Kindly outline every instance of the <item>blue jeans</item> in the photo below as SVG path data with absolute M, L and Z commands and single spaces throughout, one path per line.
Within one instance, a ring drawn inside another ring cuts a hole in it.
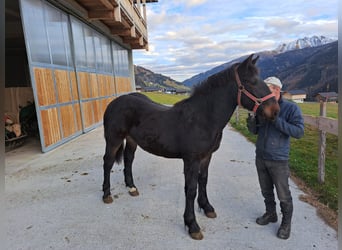
M 262 195 L 263 195 L 266 208 L 266 212 L 276 212 L 276 205 L 274 193 L 273 189 L 276 188 L 277 195 L 280 202 L 282 212 L 287 214 L 292 215 L 293 206 L 291 192 L 290 192 L 288 180 L 290 175 L 290 169 L 289 171 L 288 161 L 275 161 L 265 160 L 261 158 L 257 157 L 256 162 L 257 171 Z M 283 211 L 285 207 L 285 211 Z

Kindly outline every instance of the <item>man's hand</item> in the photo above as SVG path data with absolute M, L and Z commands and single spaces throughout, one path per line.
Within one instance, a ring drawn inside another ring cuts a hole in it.
M 255 114 L 248 113 L 248 116 L 246 120 L 247 124 L 247 127 L 250 132 L 254 134 L 257 134 L 258 130 L 257 132 L 257 119 L 255 115 Z

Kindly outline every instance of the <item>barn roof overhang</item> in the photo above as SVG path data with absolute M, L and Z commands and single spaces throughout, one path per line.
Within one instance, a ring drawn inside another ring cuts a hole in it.
M 132 49 L 144 49 L 148 50 L 148 36 L 146 18 L 146 3 L 154 3 L 159 1 L 157 0 L 100 0 L 96 1 L 92 0 L 50 0 L 53 2 L 57 3 L 70 12 L 81 18 L 85 21 L 94 25 L 103 32 L 117 40 Z

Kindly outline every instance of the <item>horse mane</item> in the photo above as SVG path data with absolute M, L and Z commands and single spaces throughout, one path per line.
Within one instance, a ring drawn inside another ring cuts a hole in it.
M 213 93 L 213 92 L 221 87 L 226 85 L 231 84 L 232 80 L 235 80 L 235 68 L 242 64 L 238 62 L 224 69 L 217 73 L 210 76 L 201 82 L 194 86 L 192 92 L 189 97 L 178 102 L 173 106 L 179 106 L 190 101 L 198 96 L 203 101 L 207 98 L 209 93 Z M 253 63 L 248 66 L 248 77 L 258 77 L 259 73 L 258 69 Z M 248 80 L 246 79 L 240 78 L 241 81 Z
M 232 67 L 227 67 L 227 68 L 213 75 L 209 76 L 209 77 L 198 84 L 194 86 L 193 90 L 190 96 L 190 97 L 196 95 L 201 95 L 209 93 L 214 89 L 221 87 L 223 85 L 227 84 L 228 80 L 230 79 L 234 79 L 235 77 L 234 68 L 240 64 L 236 63 L 231 66 Z

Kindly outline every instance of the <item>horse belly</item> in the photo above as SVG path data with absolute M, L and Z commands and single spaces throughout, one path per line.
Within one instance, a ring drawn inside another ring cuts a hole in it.
M 155 129 L 151 129 L 145 130 L 132 128 L 129 134 L 136 142 L 142 149 L 152 154 L 168 158 L 179 158 L 181 157 L 177 143 L 177 141 L 172 136 L 165 134 L 158 133 Z M 162 133 L 167 133 L 166 131 Z
M 145 151 L 158 156 L 169 158 L 181 158 L 181 154 L 178 152 L 169 151 L 164 149 L 160 147 L 154 147 L 149 146 L 145 147 L 140 147 Z

